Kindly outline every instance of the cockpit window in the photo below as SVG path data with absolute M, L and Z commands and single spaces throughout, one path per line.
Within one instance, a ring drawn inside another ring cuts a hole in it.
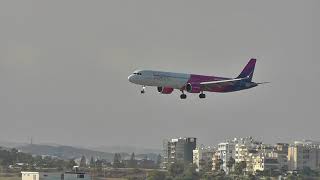
M 140 73 L 134 73 L 132 74 L 139 75 L 143 75 Z

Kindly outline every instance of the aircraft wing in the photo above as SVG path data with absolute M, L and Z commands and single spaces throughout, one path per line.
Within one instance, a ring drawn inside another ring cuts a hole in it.
M 214 81 L 204 82 L 200 83 L 200 85 L 201 89 L 205 91 L 208 90 L 209 90 L 213 88 L 220 88 L 226 86 L 233 85 L 238 82 L 242 80 L 247 79 L 247 77 L 245 78 L 240 78 L 224 80 L 218 81 Z

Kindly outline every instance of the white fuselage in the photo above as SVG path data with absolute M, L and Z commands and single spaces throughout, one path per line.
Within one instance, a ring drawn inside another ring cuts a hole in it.
M 136 71 L 131 75 L 128 78 L 130 82 L 141 85 L 146 86 L 166 87 L 170 87 L 176 89 L 180 89 L 184 87 L 187 83 L 189 80 L 191 76 L 190 74 L 177 73 L 167 72 L 155 71 L 147 70 L 144 70 L 140 71 Z

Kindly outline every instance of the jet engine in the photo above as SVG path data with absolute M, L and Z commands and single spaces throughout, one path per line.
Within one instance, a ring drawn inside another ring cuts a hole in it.
M 159 93 L 164 94 L 170 94 L 175 90 L 173 88 L 167 87 L 159 87 L 157 88 Z
M 187 92 L 192 93 L 200 93 L 201 91 L 201 89 L 200 84 L 190 83 L 188 83 L 185 88 Z

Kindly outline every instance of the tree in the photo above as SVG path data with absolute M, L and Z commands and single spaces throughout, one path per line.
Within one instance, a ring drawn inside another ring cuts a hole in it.
M 200 170 L 204 170 L 206 163 L 207 162 L 203 159 L 200 159 L 199 161 L 199 165 L 198 169 Z
M 245 161 L 241 161 L 241 162 L 235 164 L 235 173 L 238 175 L 242 175 L 243 173 L 243 171 L 246 167 L 247 166 Z
M 209 172 L 212 171 L 213 167 L 213 162 L 214 161 L 210 160 L 206 163 L 205 167 L 205 171 Z
M 317 172 L 313 170 L 309 167 L 303 167 L 301 174 L 307 176 L 318 176 L 319 175 L 318 172 Z
M 184 170 L 184 164 L 179 162 L 174 162 L 176 163 L 171 164 L 169 168 L 169 172 L 170 176 L 175 177 L 183 174 Z
M 90 162 L 90 168 L 94 168 L 95 166 L 95 162 L 93 158 L 94 157 L 91 157 Z
M 135 159 L 135 154 L 133 153 L 132 152 L 131 157 L 128 164 L 129 168 L 136 168 L 137 166 L 137 161 Z
M 159 154 L 158 153 L 156 164 L 157 164 L 157 168 L 160 168 L 162 160 L 162 156 Z
M 228 160 L 226 165 L 228 169 L 228 172 L 230 172 L 230 170 L 233 166 L 235 163 L 235 159 L 232 157 L 230 157 L 229 160 Z
M 221 165 L 223 164 L 223 160 L 221 159 L 215 159 L 215 170 L 217 171 L 221 169 Z
M 67 166 L 68 169 L 72 169 L 73 167 L 77 165 L 75 161 L 73 160 L 75 159 L 72 159 L 68 161 Z
M 86 160 L 85 156 L 82 156 L 80 162 L 80 167 L 86 167 Z
M 187 165 L 184 169 L 183 178 L 181 179 L 185 179 L 196 180 L 200 179 L 200 177 L 198 173 L 196 171 L 196 166 L 193 164 L 189 164 L 191 165 Z
M 284 174 L 285 173 L 288 171 L 288 165 L 285 165 L 281 167 L 280 172 Z
M 103 160 L 101 160 L 97 159 L 95 162 L 95 170 L 97 170 L 98 174 L 100 172 L 101 173 L 103 169 Z
M 121 155 L 117 153 L 115 153 L 113 163 L 113 167 L 116 168 L 122 168 L 123 166 L 122 162 L 121 161 Z

